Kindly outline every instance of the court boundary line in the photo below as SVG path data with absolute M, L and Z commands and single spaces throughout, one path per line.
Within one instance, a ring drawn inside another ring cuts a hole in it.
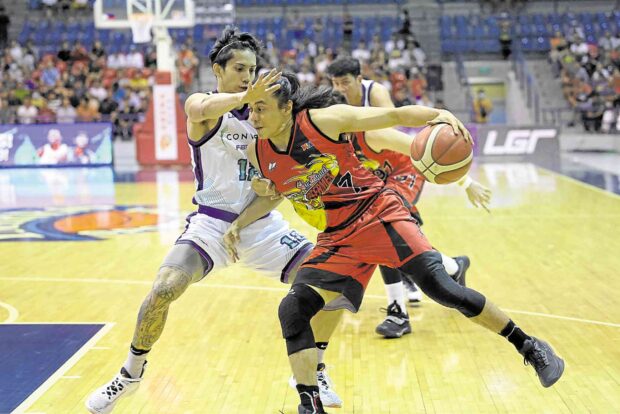
M 9 314 L 6 320 L 2 322 L 0 322 L 0 324 L 8 324 L 15 323 L 15 322 L 19 316 L 19 312 L 16 308 L 9 304 L 5 302 L 0 301 L 0 307 L 5 309 L 7 310 Z
M 61 283 L 85 283 L 108 284 L 141 285 L 152 285 L 153 281 L 147 281 L 120 279 L 119 280 L 111 279 L 67 278 L 22 277 L 0 277 L 0 281 L 11 281 Z M 620 323 L 607 322 L 547 313 L 508 309 L 509 308 L 499 308 L 506 312 L 510 313 L 541 317 L 604 326 L 616 328 L 620 328 Z M 210 283 L 197 283 L 192 285 L 201 288 L 226 289 L 265 291 L 283 293 L 287 292 L 290 288 L 284 287 L 278 288 L 274 287 L 247 285 L 229 285 Z M 363 297 L 369 299 L 385 300 L 385 296 L 368 294 Z M 439 306 L 442 306 L 430 300 L 426 302 Z M 21 322 L 25 324 L 30 322 Z
M 42 384 L 33 392 L 17 407 L 11 412 L 14 414 L 23 414 L 57 382 L 70 369 L 104 336 L 115 326 L 116 322 L 79 322 L 75 323 L 69 322 L 65 322 L 68 324 L 103 324 L 102 328 L 83 345 L 60 367 Z M 36 322 L 23 322 L 20 324 L 41 324 Z M 61 324 L 64 322 L 48 322 L 43 324 Z

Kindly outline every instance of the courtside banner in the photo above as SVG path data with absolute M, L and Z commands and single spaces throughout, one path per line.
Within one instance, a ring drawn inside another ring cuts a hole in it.
M 154 120 L 155 156 L 155 160 L 174 160 L 178 159 L 177 142 L 176 105 L 175 89 L 173 85 L 163 84 L 157 84 L 153 86 Z
M 524 158 L 535 158 L 552 154 L 559 154 L 559 130 L 553 127 L 541 126 L 508 126 L 482 125 L 478 127 L 475 151 L 476 155 L 487 156 L 510 156 Z
M 10 124 L 0 125 L 0 167 L 72 166 L 99 166 L 112 164 L 112 125 L 108 123 L 76 123 L 74 124 L 42 124 L 24 125 Z

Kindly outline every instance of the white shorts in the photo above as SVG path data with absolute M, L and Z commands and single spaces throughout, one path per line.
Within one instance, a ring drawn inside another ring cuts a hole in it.
M 271 277 L 278 277 L 283 283 L 288 283 L 290 271 L 298 266 L 300 262 L 314 246 L 310 241 L 294 230 L 290 229 L 288 224 L 277 211 L 274 211 L 243 229 L 239 233 L 240 240 L 237 249 L 240 262 L 245 265 Z M 230 226 L 230 222 L 197 212 L 188 215 L 186 228 L 175 244 L 188 244 L 194 247 L 198 252 L 208 263 L 210 267 L 205 270 L 205 276 L 208 272 L 232 264 L 222 242 L 222 237 Z

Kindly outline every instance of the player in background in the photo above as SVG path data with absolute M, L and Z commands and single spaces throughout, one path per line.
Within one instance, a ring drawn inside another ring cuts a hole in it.
M 182 295 L 190 285 L 201 280 L 212 271 L 231 264 L 223 239 L 224 234 L 232 227 L 243 226 L 237 259 L 254 269 L 266 275 L 279 278 L 282 282 L 289 283 L 294 279 L 299 265 L 314 247 L 307 239 L 289 227 L 280 214 L 261 207 L 265 198 L 257 197 L 251 186 L 251 179 L 257 172 L 247 160 L 247 148 L 256 140 L 256 131 L 248 121 L 249 112 L 248 103 L 257 97 L 275 90 L 280 86 L 268 86 L 280 77 L 275 71 L 261 75 L 253 85 L 257 63 L 256 59 L 261 47 L 259 42 L 249 33 L 236 33 L 234 29 L 225 29 L 209 54 L 217 81 L 217 92 L 192 94 L 185 103 L 188 135 L 196 184 L 196 191 L 193 201 L 198 210 L 188 216 L 186 228 L 164 259 L 152 288 L 141 306 L 127 358 L 115 377 L 91 394 L 86 404 L 89 411 L 97 414 L 110 413 L 119 399 L 135 391 L 141 382 L 147 363 L 148 354 L 163 332 L 170 305 Z M 332 389 L 323 365 L 316 365 L 315 379 L 321 386 L 321 397 L 326 406 L 339 406 L 343 403 Z M 250 205 L 252 212 L 261 212 L 256 216 L 243 213 Z M 319 329 L 329 324 L 321 322 Z M 327 338 L 332 332 L 325 332 Z
M 310 256 L 301 266 L 292 288 L 279 305 L 279 316 L 291 366 L 296 379 L 300 402 L 297 414 L 323 414 L 315 373 L 317 353 L 310 319 L 321 309 L 347 309 L 354 312 L 359 310 L 365 289 L 377 264 L 397 268 L 412 278 L 427 296 L 445 306 L 459 311 L 470 320 L 505 337 L 534 368 L 543 386 L 547 388 L 560 379 L 564 369 L 564 363 L 546 342 L 526 334 L 502 311 L 482 294 L 459 284 L 447 274 L 439 253 L 431 247 L 399 195 L 361 165 L 350 142 L 340 136 L 350 131 L 369 131 L 396 126 L 417 127 L 428 124 L 447 123 L 471 143 L 471 137 L 460 121 L 447 111 L 411 105 L 398 108 L 364 108 L 341 105 L 326 107 L 332 93 L 328 88 L 300 88 L 295 76 L 287 73 L 277 82 L 281 87 L 272 94 L 266 93 L 252 101 L 250 119 L 259 134 L 258 143 L 247 152 L 250 160 L 273 185 L 273 192 L 259 191 L 261 195 L 283 195 L 293 203 L 297 212 L 322 231 Z M 409 156 L 413 137 L 385 142 L 385 147 Z
M 416 205 L 425 183 L 423 176 L 416 171 L 408 157 L 390 151 L 382 152 L 365 143 L 364 134 L 352 134 L 357 156 L 365 159 L 364 165 L 404 197 L 410 204 L 411 215 L 421 224 L 423 223 Z M 358 60 L 349 56 L 345 56 L 337 59 L 329 65 L 327 70 L 334 88 L 346 98 L 346 103 L 353 106 L 395 108 L 389 93 L 384 86 L 371 80 L 363 79 L 361 75 L 361 67 Z M 387 294 L 387 317 L 376 327 L 376 332 L 388 338 L 397 338 L 412 331 L 405 303 L 405 289 L 409 302 L 419 302 L 423 296 L 414 283 L 407 278 L 399 271 L 385 266 L 379 266 Z M 484 208 L 490 199 L 490 190 L 468 176 L 464 176 L 457 184 L 464 187 L 470 200 L 476 206 L 480 203 Z M 450 257 L 442 254 L 442 261 L 448 273 L 457 280 L 465 280 L 470 262 L 468 256 Z

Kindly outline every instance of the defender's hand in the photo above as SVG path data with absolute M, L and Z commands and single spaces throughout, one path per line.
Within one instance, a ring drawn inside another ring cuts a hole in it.
M 260 75 L 253 84 L 249 84 L 245 94 L 242 99 L 242 103 L 252 103 L 268 97 L 274 92 L 281 88 L 281 84 L 271 85 L 275 82 L 280 79 L 281 75 L 282 74 L 275 69 L 270 70 L 272 71 Z
M 476 181 L 472 181 L 472 183 L 466 188 L 466 192 L 471 204 L 477 207 L 481 206 L 488 212 L 490 213 L 488 206 L 490 202 L 492 193 L 491 190 Z

